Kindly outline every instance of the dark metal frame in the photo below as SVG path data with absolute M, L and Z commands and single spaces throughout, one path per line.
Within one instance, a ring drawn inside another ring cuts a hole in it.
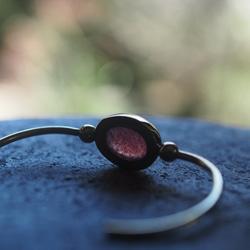
M 135 115 L 115 115 L 102 120 L 96 128 L 95 137 L 95 141 L 98 148 L 103 155 L 109 160 L 116 165 L 123 168 L 133 170 L 140 170 L 149 167 L 155 160 L 159 154 L 159 150 L 161 145 L 161 138 L 159 133 L 155 127 L 149 122 Z M 116 127 L 123 127 L 131 129 L 135 131 L 141 135 L 145 141 L 147 146 L 147 151 L 146 155 L 142 159 L 138 160 L 131 161 L 121 158 L 112 152 L 109 148 L 106 141 L 106 137 L 107 133 L 110 129 Z

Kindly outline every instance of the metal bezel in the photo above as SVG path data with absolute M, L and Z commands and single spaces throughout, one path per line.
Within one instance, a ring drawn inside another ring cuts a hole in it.
M 98 124 L 96 128 L 95 139 L 96 144 L 100 152 L 109 160 L 116 165 L 123 168 L 133 170 L 138 170 L 146 168 L 150 166 L 155 160 L 159 154 L 159 150 L 161 145 L 161 139 L 160 135 L 158 131 L 151 123 L 137 115 L 118 114 L 104 119 Z M 144 139 L 146 143 L 147 147 L 147 152 L 144 158 L 138 160 L 130 161 L 119 157 L 110 151 L 106 142 L 106 135 L 109 129 L 114 127 L 124 127 L 129 128 L 135 131 L 141 135 Z

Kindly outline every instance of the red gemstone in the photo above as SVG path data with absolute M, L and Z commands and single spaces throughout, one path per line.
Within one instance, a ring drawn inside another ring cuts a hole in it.
M 145 156 L 147 152 L 147 145 L 143 137 L 138 133 L 131 129 L 123 127 L 114 127 L 110 129 L 109 129 L 107 133 L 106 141 L 109 148 L 115 155 L 123 159 L 130 161 L 139 160 L 145 157 Z

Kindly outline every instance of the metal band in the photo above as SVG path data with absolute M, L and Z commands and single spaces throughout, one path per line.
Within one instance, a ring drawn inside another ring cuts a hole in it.
M 44 127 L 38 127 L 21 131 L 20 131 L 4 137 L 0 139 L 0 147 L 2 147 L 16 141 L 26 138 L 39 135 L 50 134 L 63 134 L 79 136 L 79 129 L 77 128 L 62 126 L 46 126 Z
M 200 202 L 194 206 L 190 208 L 172 215 L 149 219 L 128 220 L 114 219 L 107 220 L 105 227 L 107 232 L 111 234 L 130 235 L 139 235 L 152 234 L 172 230 L 186 225 L 192 222 L 200 217 L 212 208 L 220 198 L 223 188 L 223 181 L 222 176 L 220 172 L 216 166 L 206 159 L 200 156 L 190 153 L 182 151 L 178 151 L 177 158 L 183 160 L 191 162 L 196 164 L 202 167 L 210 172 L 212 176 L 213 180 L 213 184 L 212 189 L 208 196 Z

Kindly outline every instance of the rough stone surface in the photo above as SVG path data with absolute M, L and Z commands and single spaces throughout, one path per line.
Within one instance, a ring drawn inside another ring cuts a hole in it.
M 225 185 L 223 194 L 218 204 L 207 214 L 195 223 L 173 232 L 150 237 L 109 237 L 103 233 L 102 224 L 105 218 L 144 218 L 164 215 L 180 211 L 193 205 L 202 199 L 209 191 L 211 187 L 211 179 L 209 175 L 197 166 L 178 160 L 168 163 L 158 159 L 150 168 L 136 172 L 127 172 L 114 166 L 99 153 L 94 143 L 84 144 L 78 137 L 63 135 L 44 135 L 26 139 L 0 148 L 0 249 L 24 249 L 28 250 L 45 249 L 164 249 L 250 249 L 250 130 L 239 129 L 192 120 L 182 119 L 171 119 L 147 117 L 158 128 L 164 141 L 174 141 L 180 149 L 199 154 L 207 158 L 216 164 L 223 174 Z M 81 118 L 74 119 L 42 119 L 7 121 L 0 121 L 0 136 L 35 126 L 52 125 L 62 125 L 80 127 L 85 123 L 97 125 L 99 119 Z

